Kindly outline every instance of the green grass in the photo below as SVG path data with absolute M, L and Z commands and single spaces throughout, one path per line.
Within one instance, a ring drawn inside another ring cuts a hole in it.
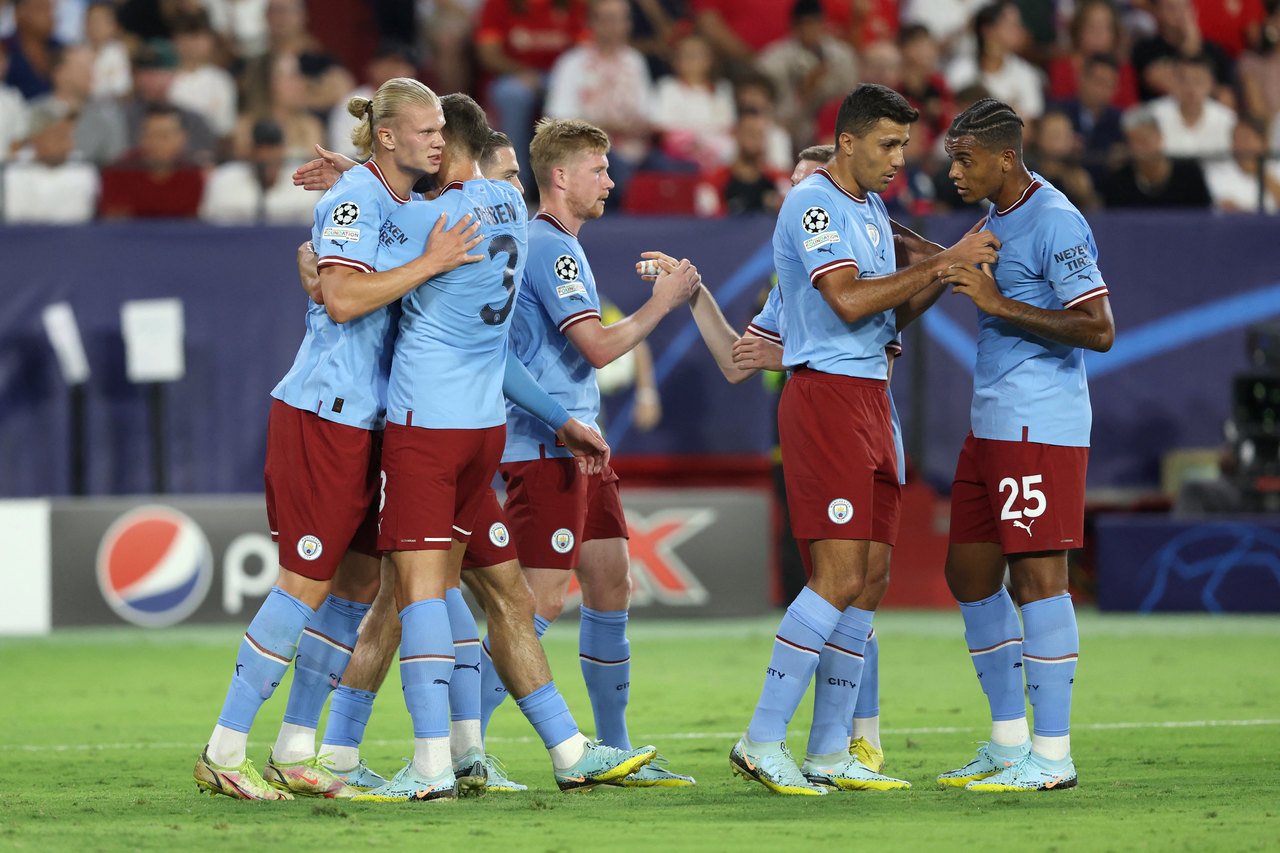
M 1280 620 L 1272 618 L 1081 616 L 1082 654 L 1076 685 L 1073 742 L 1082 785 L 1076 790 L 1033 795 L 978 795 L 935 787 L 932 775 L 965 762 L 986 731 L 985 704 L 965 654 L 958 615 L 888 612 L 876 620 L 882 643 L 882 710 L 888 771 L 915 783 L 910 792 L 837 794 L 820 799 L 776 797 L 730 777 L 726 755 L 755 701 L 776 620 L 638 624 L 632 630 L 634 664 L 630 723 L 634 741 L 657 743 L 675 769 L 699 777 L 694 791 L 599 790 L 563 796 L 554 789 L 545 752 L 512 704 L 495 714 L 489 746 L 532 791 L 430 807 L 309 801 L 255 805 L 197 795 L 189 772 L 222 701 L 239 631 L 228 629 L 66 631 L 44 640 L 0 640 L 0 847 L 34 850 L 155 849 L 238 850 L 493 849 L 812 849 L 815 844 L 895 850 L 1264 850 L 1280 844 Z M 410 730 L 394 668 L 369 728 L 365 755 L 374 767 L 390 773 L 410 751 Z M 584 729 L 592 723 L 577 667 L 575 628 L 567 624 L 554 627 L 545 641 L 561 686 Z M 260 767 L 285 705 L 283 687 L 264 708 L 250 747 Z M 792 745 L 802 752 L 809 711 L 807 702 L 793 722 Z M 1206 725 L 1200 721 L 1247 721 L 1233 725 Z

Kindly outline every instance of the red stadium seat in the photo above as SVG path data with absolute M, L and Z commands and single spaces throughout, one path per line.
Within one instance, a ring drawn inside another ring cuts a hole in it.
M 627 214 L 644 215 L 695 215 L 697 211 L 696 200 L 699 185 L 704 179 L 696 173 L 680 173 L 649 171 L 639 171 L 632 176 L 623 199 L 622 208 Z

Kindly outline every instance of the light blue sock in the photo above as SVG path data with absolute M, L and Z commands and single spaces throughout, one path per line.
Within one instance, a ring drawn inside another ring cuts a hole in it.
M 294 664 L 294 676 L 284 716 L 284 722 L 313 729 L 317 727 L 324 702 L 339 683 L 352 655 L 360 623 L 370 608 L 369 604 L 349 601 L 329 595 L 308 623 L 302 634 Z
M 249 626 L 240 645 L 236 659 L 234 674 L 218 721 L 218 725 L 247 734 L 260 707 L 272 694 L 282 679 L 297 650 L 300 635 L 315 611 L 296 598 L 277 587 L 273 587 Z
M 979 680 L 988 700 L 993 721 L 1005 721 L 1023 718 L 1026 714 L 1022 667 L 1022 629 L 1016 608 L 1007 591 L 1002 587 L 996 594 L 976 602 L 958 602 L 965 625 L 965 639 Z
M 492 714 L 507 698 L 508 692 L 493 664 L 487 636 L 481 646 L 481 718 L 482 734 L 486 733 Z M 540 640 L 551 623 L 536 613 L 534 617 L 535 633 Z
M 519 708 L 533 726 L 543 741 L 546 748 L 550 749 L 576 734 L 579 730 L 555 684 L 551 681 L 524 697 L 516 700 Z
M 415 738 L 449 737 L 449 686 L 454 664 L 453 643 L 446 604 L 443 599 L 428 599 L 413 603 L 401 611 L 402 637 L 400 652 L 400 669 L 405 701 L 413 722 Z
M 322 741 L 323 745 L 360 748 L 371 713 L 376 693 L 340 685 L 334 692 L 330 701 L 330 708 L 325 733 Z
M 847 753 L 852 725 L 852 717 L 864 668 L 864 651 L 874 615 L 872 611 L 849 607 L 843 613 L 821 650 L 816 673 L 813 718 L 807 752 L 813 757 Z
M 625 718 L 625 714 L 629 699 L 630 675 L 630 649 L 626 635 L 627 611 L 597 611 L 581 605 L 580 640 L 580 665 L 592 707 L 597 737 L 606 745 L 625 750 L 631 749 Z
M 480 662 L 481 657 L 477 623 L 458 587 L 447 590 L 445 599 L 453 642 L 453 649 L 455 658 L 449 692 L 451 720 L 480 720 L 481 706 L 480 698 L 481 682 Z
M 1034 711 L 1033 734 L 1046 737 L 1068 736 L 1072 691 L 1079 650 L 1079 637 L 1073 605 L 1069 593 L 1023 605 L 1022 609 L 1025 637 L 1022 651 L 1029 697 Z
M 756 743 L 779 742 L 785 740 L 787 727 L 809 684 L 818 665 L 820 651 L 841 617 L 841 611 L 826 601 L 809 587 L 805 587 L 787 609 L 777 632 L 762 691 L 747 732 L 748 739 Z
M 865 719 L 879 716 L 879 649 L 878 638 L 873 627 L 868 637 L 864 653 L 865 664 L 853 715 L 854 719 Z

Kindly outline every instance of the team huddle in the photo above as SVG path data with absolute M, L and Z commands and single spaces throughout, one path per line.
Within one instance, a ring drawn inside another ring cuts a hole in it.
M 804 152 L 772 240 L 779 285 L 741 337 L 727 322 L 690 260 L 646 250 L 636 268 L 653 293 L 634 314 L 604 326 L 594 276 L 577 236 L 585 222 L 600 217 L 611 186 L 605 132 L 577 119 L 540 121 L 529 151 L 540 207 L 530 220 L 513 148 L 467 95 L 437 96 L 416 80 L 397 78 L 350 104 L 363 165 L 330 155 L 301 171 L 310 188 L 326 188 L 298 266 L 308 293 L 307 332 L 293 366 L 272 393 L 265 475 L 269 524 L 280 549 L 280 577 L 242 638 L 227 699 L 193 774 L 201 790 L 254 801 L 309 796 L 379 801 L 439 801 L 491 791 L 524 791 L 483 748 L 488 719 L 509 692 L 542 740 L 561 791 L 594 787 L 692 787 L 695 779 L 665 767 L 654 746 L 633 746 L 625 723 L 630 686 L 628 533 L 607 445 L 599 433 L 596 371 L 632 350 L 671 312 L 686 303 L 725 378 L 738 383 L 763 368 L 788 370 L 778 421 L 791 524 L 811 577 L 779 626 L 759 702 L 729 760 L 734 772 L 783 795 L 911 787 L 885 774 L 878 724 L 878 648 L 872 618 L 887 586 L 904 469 L 900 432 L 888 384 L 901 330 L 948 290 L 971 297 L 981 321 L 971 432 L 957 466 L 946 577 L 964 615 L 967 641 L 993 714 L 992 738 L 966 766 L 937 777 L 942 784 L 999 792 L 1074 787 L 1067 723 L 1079 641 L 1067 584 L 1066 549 L 1080 546 L 1090 413 L 1081 348 L 1107 350 L 1115 329 L 1088 224 L 1059 192 L 1021 163 L 1022 122 L 1005 104 L 987 99 L 958 116 L 946 137 L 952 176 L 965 199 L 992 201 L 991 213 L 945 250 L 892 221 L 879 197 L 900 168 L 916 111 L 885 86 L 860 85 L 841 104 L 834 149 Z M 377 691 L 396 653 L 414 737 L 413 758 L 390 780 L 372 770 L 358 752 Z M 563 608 L 573 571 L 582 589 L 579 654 L 598 739 L 583 735 L 553 679 L 539 638 Z M 294 673 L 281 730 L 261 775 L 245 754 L 249 727 L 293 661 Z M 813 679 L 814 714 L 805 760 L 798 766 L 786 747 L 786 727 Z M 464 579 L 487 618 L 484 640 L 459 586 Z M 331 702 L 327 728 L 317 751 L 318 723 L 325 701 Z M 1026 721 L 1024 676 L 1035 712 L 1033 734 Z M 507 487 L 503 505 L 491 485 L 499 474 Z

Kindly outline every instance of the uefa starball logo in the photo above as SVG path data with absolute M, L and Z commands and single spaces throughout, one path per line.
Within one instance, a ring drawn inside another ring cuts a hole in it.
M 152 505 L 133 509 L 115 521 L 107 530 L 99 546 L 96 563 L 98 585 L 105 600 L 115 613 L 127 621 L 145 627 L 163 627 L 181 622 L 198 608 L 208 593 L 213 575 L 212 551 L 204 532 L 190 517 L 169 507 Z

